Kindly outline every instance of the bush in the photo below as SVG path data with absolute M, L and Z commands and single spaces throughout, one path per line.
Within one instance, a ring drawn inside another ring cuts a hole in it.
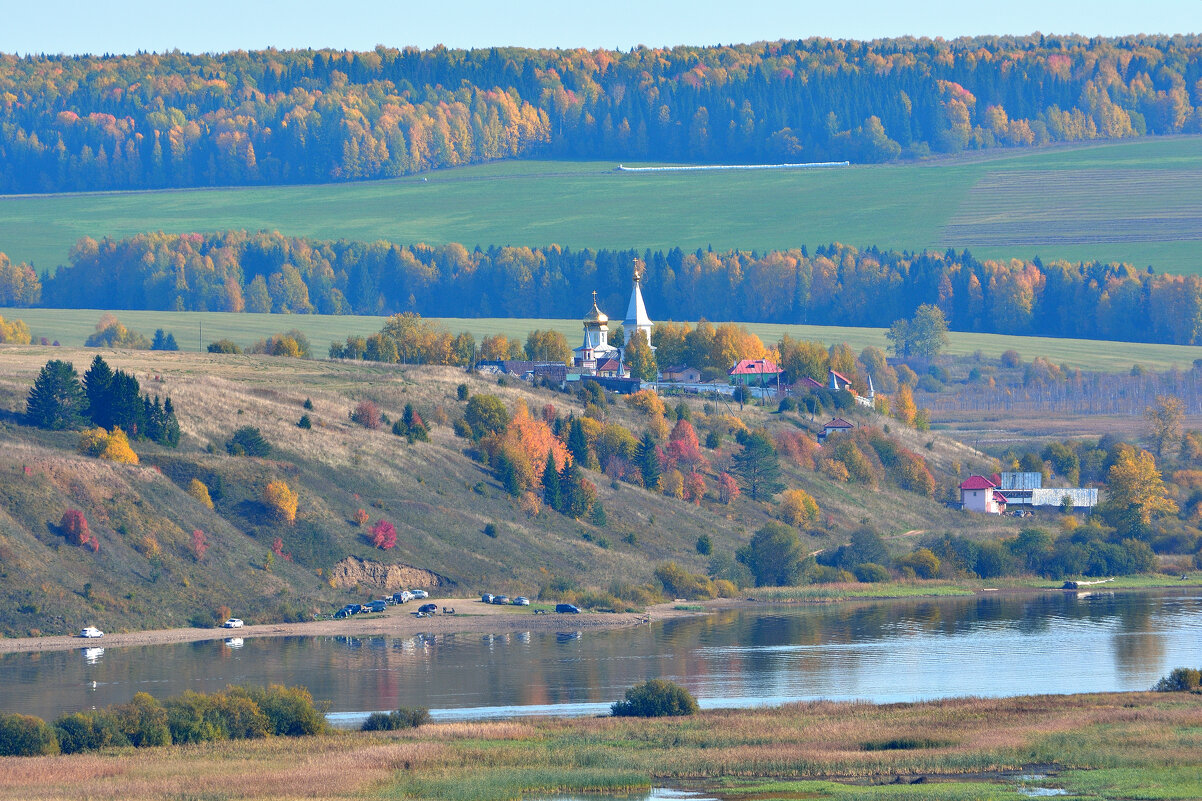
M 270 730 L 270 724 L 267 717 L 252 699 L 245 688 L 231 687 L 224 692 L 212 694 L 202 694 L 189 690 L 165 703 L 173 743 L 178 744 L 230 739 L 250 739 L 266 737 Z
M 208 353 L 227 354 L 242 354 L 242 349 L 235 343 L 228 339 L 222 339 L 210 343 L 207 347 Z
M 192 478 L 187 488 L 187 493 L 192 497 L 200 504 L 206 508 L 213 509 L 214 505 L 209 491 L 207 486 L 197 478 Z
M 490 538 L 496 538 L 498 535 L 498 531 L 496 525 L 492 523 L 489 523 L 484 526 L 483 533 Z
M 1202 670 L 1187 668 L 1176 668 L 1167 676 L 1162 678 L 1152 687 L 1153 691 L 1162 692 L 1197 691 L 1202 685 Z
M 612 716 L 639 717 L 683 716 L 695 714 L 699 708 L 696 700 L 686 689 L 670 681 L 659 679 L 652 679 L 627 689 L 624 701 L 616 702 L 611 706 Z
M 129 703 L 112 708 L 111 712 L 115 715 L 122 733 L 131 745 L 138 747 L 147 747 L 171 744 L 171 737 L 166 709 L 160 702 L 145 692 L 138 692 Z
M 70 544 L 82 546 L 88 544 L 92 539 L 88 523 L 83 513 L 78 510 L 71 509 L 64 513 L 59 524 L 59 529 Z
M 378 406 L 373 401 L 365 400 L 358 403 L 350 415 L 350 419 L 354 422 L 362 426 L 371 430 L 376 430 L 380 428 L 382 424 L 382 414 Z
M 388 731 L 414 728 L 430 722 L 430 716 L 428 710 L 424 708 L 401 708 L 390 713 L 375 712 L 370 715 L 361 727 L 361 731 Z
M 691 600 L 705 600 L 714 598 L 719 593 L 707 576 L 690 573 L 673 562 L 668 562 L 657 567 L 654 572 L 655 579 L 663 586 L 665 594 L 670 598 L 681 598 Z
M 278 521 L 288 524 L 293 524 L 296 518 L 298 503 L 298 494 L 289 488 L 283 480 L 274 480 L 268 484 L 264 491 L 262 501 L 269 514 Z
M 854 567 L 853 572 L 859 582 L 871 583 L 887 582 L 890 578 L 890 574 L 888 570 L 881 565 L 875 563 L 867 562 Z
M 245 688 L 248 697 L 256 703 L 266 716 L 270 726 L 270 733 L 281 736 L 300 736 L 322 734 L 328 730 L 328 724 L 321 709 L 316 706 L 309 691 L 302 687 L 287 687 L 280 685 L 272 685 L 267 688 Z
M 251 426 L 244 426 L 237 429 L 226 442 L 226 451 L 232 455 L 239 456 L 266 457 L 270 452 L 271 446 L 263 437 L 258 428 Z
M 61 752 L 67 754 L 96 750 L 112 746 L 126 746 L 130 743 L 121 730 L 120 722 L 115 714 L 108 710 L 93 710 L 65 715 L 57 720 L 53 724 Z
M 54 730 L 39 718 L 30 715 L 0 713 L 0 756 L 35 756 L 59 753 L 59 746 Z
M 460 401 L 466 401 L 469 397 L 469 389 L 466 383 L 460 383 L 457 387 L 456 391 L 457 399 Z

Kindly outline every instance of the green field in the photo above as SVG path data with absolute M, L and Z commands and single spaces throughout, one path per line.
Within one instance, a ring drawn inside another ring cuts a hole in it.
M 245 347 L 261 339 L 296 327 L 312 341 L 314 356 L 323 357 L 330 342 L 344 340 L 349 334 L 366 335 L 380 330 L 385 317 L 367 316 L 293 315 L 205 312 L 114 311 L 123 323 L 149 337 L 157 327 L 174 333 L 182 350 L 199 350 L 216 339 L 228 338 Z M 1124 372 L 1137 363 L 1152 369 L 1189 368 L 1195 359 L 1202 358 L 1202 347 L 965 333 L 952 333 L 949 354 L 966 355 L 979 351 L 993 358 L 1012 348 L 1028 359 L 1043 355 L 1053 361 L 1087 369 Z M 35 337 L 43 336 L 67 346 L 82 346 L 104 310 L 20 309 L 0 308 L 0 317 L 27 321 Z M 833 343 L 846 342 L 858 351 L 869 344 L 886 348 L 885 329 L 752 323 L 746 327 L 770 345 L 779 341 L 782 335 Z M 469 331 L 478 340 L 496 333 L 523 338 L 533 329 L 559 329 L 574 346 L 583 333 L 579 320 L 504 318 L 445 318 L 440 321 L 451 332 Z
M 1122 260 L 1168 272 L 1202 272 L 1202 137 L 1173 137 L 1033 150 L 997 151 L 925 162 L 817 171 L 786 171 L 619 174 L 613 162 L 504 162 L 439 171 L 420 178 L 327 185 L 0 197 L 0 251 L 48 270 L 64 262 L 71 246 L 82 235 L 121 237 L 144 231 L 278 230 L 291 235 L 405 242 L 542 245 L 552 243 L 570 247 L 768 249 L 841 242 L 897 249 L 968 247 L 980 256 Z

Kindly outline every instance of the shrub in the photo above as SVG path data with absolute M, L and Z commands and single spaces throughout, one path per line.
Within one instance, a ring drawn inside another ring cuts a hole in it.
M 187 493 L 203 506 L 209 509 L 213 509 L 214 505 L 207 486 L 198 479 L 194 478 L 189 483 L 187 489 Z
M 262 500 L 269 514 L 278 521 L 290 524 L 295 522 L 298 504 L 298 494 L 289 488 L 283 480 L 274 480 L 268 484 L 264 491 Z
M 1188 691 L 1197 691 L 1202 685 L 1202 670 L 1188 668 L 1176 668 L 1167 676 L 1162 678 L 1152 687 L 1152 691 L 1163 692 Z
M 64 513 L 59 524 L 59 529 L 68 542 L 74 545 L 87 545 L 92 538 L 86 518 L 80 510 L 71 509 Z
M 267 688 L 244 688 L 248 697 L 256 703 L 266 716 L 269 723 L 271 733 L 281 736 L 299 736 L 321 734 L 328 730 L 328 724 L 321 709 L 316 706 L 309 691 L 302 687 L 287 687 L 280 685 L 272 685 Z
M 1002 352 L 1000 360 L 1003 367 L 1012 368 L 1022 367 L 1022 359 L 1019 353 L 1013 349 Z
M 244 688 L 232 687 L 224 692 L 213 694 L 204 694 L 188 691 L 166 702 L 169 729 L 174 743 L 178 744 L 230 739 L 249 739 L 266 737 L 270 731 L 270 723 L 267 717 L 253 700 Z
M 207 347 L 208 353 L 229 354 L 242 354 L 242 349 L 235 343 L 228 339 L 222 339 L 210 343 Z
M 702 555 L 710 555 L 712 551 L 712 540 L 708 534 L 703 534 L 698 537 L 696 544 L 696 551 Z
M 110 710 L 116 717 L 122 733 L 131 745 L 138 747 L 166 745 L 171 743 L 171 734 L 168 725 L 166 709 L 160 702 L 145 692 L 140 692 L 135 694 L 129 703 L 114 707 Z
M 353 518 L 355 524 L 361 527 L 367 524 L 369 520 L 369 516 L 365 509 L 360 508 L 356 512 Z
M 203 531 L 199 529 L 195 529 L 192 533 L 191 539 L 193 552 L 197 561 L 202 561 L 209 547 L 206 537 Z
M 717 590 L 707 576 L 696 574 L 692 574 L 680 567 L 675 562 L 668 562 L 657 567 L 654 573 L 655 578 L 663 586 L 665 594 L 671 598 L 683 598 L 691 600 L 704 599 L 713 599 L 717 594 Z
M 226 451 L 232 455 L 239 456 L 266 457 L 270 452 L 271 446 L 263 437 L 258 428 L 251 426 L 244 426 L 237 429 L 226 442 Z
M 819 508 L 813 498 L 806 491 L 799 489 L 789 489 L 782 494 L 782 498 L 779 508 L 781 519 L 791 525 L 798 526 L 816 521 L 819 515 Z
M 496 538 L 498 535 L 498 531 L 496 525 L 491 523 L 485 525 L 483 532 L 485 535 L 491 538 Z
M 382 518 L 372 527 L 371 532 L 373 546 L 380 549 L 387 550 L 395 547 L 397 536 L 395 526 Z
M 854 567 L 853 572 L 859 582 L 870 583 L 876 583 L 888 581 L 890 578 L 890 573 L 886 568 L 876 563 L 866 562 Z
M 611 707 L 612 716 L 641 717 L 683 716 L 695 714 L 699 709 L 696 699 L 684 688 L 670 681 L 659 679 L 651 679 L 628 689 L 625 694 L 625 700 L 614 703 Z
M 309 414 L 303 414 L 300 418 L 297 424 L 298 428 L 307 429 L 307 430 L 312 428 L 312 423 Z
M 401 708 L 389 713 L 376 712 L 371 714 L 361 727 L 361 731 L 387 731 L 414 728 L 430 722 L 430 716 L 428 710 L 423 708 Z
M 460 383 L 456 389 L 456 393 L 458 401 L 466 401 L 469 397 L 469 389 L 466 383 Z
M 0 756 L 35 756 L 59 753 L 59 747 L 54 730 L 41 719 L 30 715 L 0 713 Z
M 120 722 L 115 714 L 108 710 L 91 710 L 83 712 L 65 715 L 57 720 L 53 724 L 61 752 L 65 754 L 70 754 L 99 749 L 112 746 L 129 746 L 129 741 L 121 730 Z
M 382 415 L 378 406 L 373 401 L 365 400 L 358 403 L 355 408 L 350 414 L 350 419 L 354 422 L 362 426 L 371 430 L 376 430 L 380 428 L 382 424 Z

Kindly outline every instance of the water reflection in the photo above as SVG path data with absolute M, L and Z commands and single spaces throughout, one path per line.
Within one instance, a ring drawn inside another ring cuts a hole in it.
M 85 662 L 90 665 L 96 665 L 105 653 L 105 649 L 100 647 L 82 648 L 81 649 Z
M 445 635 L 240 638 L 160 647 L 85 649 L 83 660 L 67 652 L 0 656 L 0 709 L 54 717 L 63 712 L 126 701 L 141 689 L 161 697 L 191 689 L 213 691 L 231 684 L 286 683 L 308 685 L 316 698 L 332 700 L 333 711 L 350 714 L 408 706 L 428 706 L 439 717 L 601 713 L 629 686 L 651 676 L 670 678 L 688 686 L 706 707 L 755 705 L 816 698 L 899 701 L 946 696 L 1145 689 L 1174 666 L 1202 663 L 1202 593 L 1057 593 L 774 608 L 734 611 L 617 631 L 517 632 L 505 635 Z

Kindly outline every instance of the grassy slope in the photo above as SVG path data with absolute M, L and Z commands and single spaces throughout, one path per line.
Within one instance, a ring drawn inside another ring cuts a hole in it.
M 435 427 L 431 443 L 409 446 L 387 431 L 369 432 L 346 419 L 357 400 L 371 398 L 395 419 L 410 401 L 430 419 L 440 406 L 452 418 L 462 412 L 454 388 L 464 380 L 476 391 L 498 392 L 511 406 L 524 396 L 533 410 L 548 403 L 580 413 L 578 401 L 556 392 L 507 387 L 448 368 L 407 371 L 392 367 L 255 357 L 219 357 L 188 353 L 104 352 L 113 367 L 131 370 L 150 392 L 174 397 L 185 439 L 177 452 L 139 442 L 142 467 L 120 467 L 75 455 L 75 434 L 40 432 L 20 425 L 16 414 L 40 366 L 51 356 L 69 359 L 82 369 L 96 352 L 10 346 L 3 348 L 5 370 L 0 379 L 0 408 L 14 411 L 0 419 L 0 631 L 62 633 L 91 621 L 111 630 L 181 624 L 224 603 L 259 621 L 331 607 L 366 594 L 332 589 L 319 574 L 347 553 L 422 567 L 455 580 L 459 590 L 484 589 L 531 596 L 553 574 L 605 589 L 614 580 L 647 582 L 655 565 L 672 558 L 693 571 L 706 567 L 694 546 L 701 533 L 710 534 L 717 552 L 733 553 L 766 519 L 767 507 L 741 499 L 730 507 L 690 505 L 592 475 L 610 521 L 604 530 L 548 512 L 530 519 L 463 450 L 465 444 L 444 427 Z M 996 531 L 1014 523 L 965 515 L 909 493 L 834 485 L 813 472 L 789 469 L 788 482 L 809 489 L 836 528 L 812 541 L 814 548 L 831 546 L 864 516 L 888 534 L 929 527 Z M 297 525 L 283 528 L 264 520 L 257 500 L 263 486 L 280 477 L 301 494 Z M 233 458 L 220 449 L 231 431 L 241 425 L 257 425 L 277 448 L 273 459 Z M 64 544 L 54 525 L 72 507 L 84 510 L 102 545 L 97 555 Z M 363 531 L 348 522 L 358 507 L 397 524 L 398 546 L 386 554 L 372 548 Z M 221 475 L 225 491 L 214 512 L 203 509 L 180 489 L 196 476 L 209 483 L 211 474 Z M 982 459 L 962 445 L 925 434 L 934 443 L 927 457 L 945 468 L 954 460 L 976 470 Z M 278 535 L 297 562 L 277 560 L 270 575 L 262 568 L 272 541 Z M 191 532 L 203 529 L 214 546 L 199 565 L 190 553 Z M 610 407 L 609 416 L 638 431 L 644 424 L 624 403 Z M 295 427 L 306 396 L 314 401 L 311 432 Z M 733 444 L 708 455 L 717 466 L 728 462 Z M 744 414 L 752 426 L 769 418 L 751 407 Z M 903 434 L 908 448 L 921 449 L 917 434 Z M 482 533 L 490 521 L 500 529 L 496 539 Z M 83 598 L 84 583 L 92 583 L 93 600 Z M 148 535 L 159 544 L 158 555 L 147 544 Z M 637 532 L 633 546 L 621 538 Z M 40 611 L 17 612 L 24 604 Z
M 1036 150 L 1000 151 L 928 162 L 856 167 L 831 171 L 615 174 L 612 162 L 505 162 L 439 171 L 420 178 L 349 184 L 0 198 L 0 251 L 48 270 L 63 262 L 78 236 L 124 236 L 146 230 L 276 229 L 289 234 L 352 239 L 530 245 L 556 243 L 569 247 L 714 248 L 768 249 L 842 242 L 888 248 L 969 247 L 983 257 L 1028 256 L 1122 260 L 1171 272 L 1202 271 L 1196 248 L 1202 211 L 1202 137 L 1175 137 Z
M 246 348 L 258 340 L 296 327 L 310 339 L 316 356 L 324 356 L 331 341 L 343 341 L 352 334 L 364 336 L 380 330 L 385 318 L 370 316 L 239 314 L 219 312 L 171 312 L 114 310 L 124 324 L 149 336 L 158 328 L 173 332 L 183 350 L 199 350 L 216 339 L 229 338 Z M 1152 369 L 1187 368 L 1201 355 L 1197 347 L 1189 346 L 964 333 L 952 333 L 949 354 L 972 354 L 979 350 L 993 358 L 1012 348 L 1028 360 L 1040 355 L 1071 366 L 1104 371 L 1128 371 L 1136 362 Z M 67 346 L 81 346 L 104 311 L 0 308 L 1 317 L 27 321 L 35 337 L 43 336 Z M 869 344 L 886 349 L 885 329 L 874 328 L 751 323 L 746 326 L 771 346 L 784 335 L 832 343 L 847 342 L 858 351 Z M 483 337 L 499 333 L 523 339 L 534 329 L 559 329 L 574 347 L 581 336 L 581 324 L 578 320 L 510 318 L 445 318 L 440 321 L 451 332 L 470 331 L 479 342 Z

